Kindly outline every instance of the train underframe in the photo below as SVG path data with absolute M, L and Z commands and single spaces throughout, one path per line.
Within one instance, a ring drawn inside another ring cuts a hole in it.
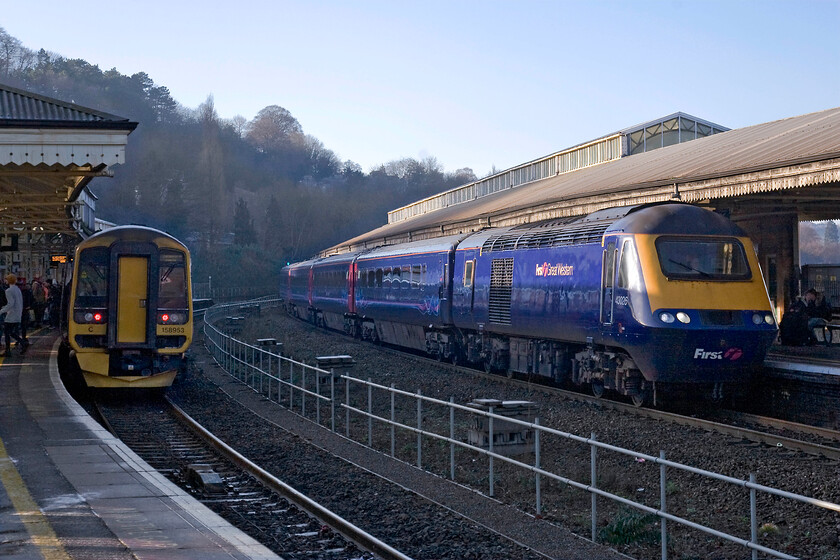
M 439 360 L 457 364 L 466 364 L 511 377 L 517 374 L 539 376 L 558 385 L 589 386 L 594 396 L 601 397 L 608 391 L 628 398 L 636 405 L 657 404 L 657 384 L 644 378 L 632 358 L 624 350 L 592 344 L 567 343 L 559 341 L 506 336 L 451 328 L 439 328 L 371 319 L 348 313 L 340 314 L 326 312 L 309 307 L 305 312 L 292 305 L 287 311 L 295 317 L 307 317 L 313 324 L 341 331 L 351 336 L 376 343 L 382 342 L 419 351 Z M 714 387 L 709 392 L 723 395 L 720 387 Z

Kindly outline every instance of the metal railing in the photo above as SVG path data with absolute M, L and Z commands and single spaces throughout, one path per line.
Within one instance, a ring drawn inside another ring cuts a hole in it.
M 276 285 L 259 285 L 220 287 L 214 287 L 212 282 L 192 282 L 192 294 L 194 299 L 211 299 L 218 302 L 239 300 L 243 300 L 247 298 L 253 298 L 270 293 L 277 293 L 280 288 Z
M 744 480 L 668 460 L 663 450 L 656 456 L 598 441 L 594 433 L 588 438 L 541 425 L 537 417 L 532 423 L 513 418 L 455 403 L 453 397 L 446 401 L 380 384 L 308 365 L 259 346 L 243 342 L 213 323 L 241 304 L 214 307 L 208 312 L 205 324 L 205 343 L 219 365 L 232 375 L 262 394 L 295 412 L 337 432 L 337 408 L 344 409 L 344 435 L 351 439 L 354 418 L 363 420 L 355 426 L 366 427 L 366 444 L 374 449 L 374 424 L 385 426 L 389 432 L 383 439 L 390 440 L 390 455 L 396 459 L 397 430 L 412 435 L 416 467 L 423 468 L 423 442 L 436 441 L 449 447 L 449 477 L 454 480 L 456 471 L 456 447 L 488 458 L 488 496 L 495 496 L 496 460 L 529 472 L 534 476 L 536 515 L 542 515 L 542 479 L 553 480 L 588 493 L 591 497 L 591 540 L 597 541 L 598 498 L 603 498 L 654 516 L 660 520 L 661 558 L 667 560 L 668 522 L 672 522 L 750 549 L 754 560 L 759 552 L 776 558 L 791 559 L 795 557 L 759 544 L 757 501 L 759 493 L 777 497 L 840 513 L 840 505 L 758 484 L 754 473 Z M 670 513 L 667 504 L 668 468 L 743 488 L 749 497 L 749 538 L 738 537 Z M 659 466 L 659 494 L 658 507 L 638 502 L 598 487 L 598 452 L 609 452 L 631 457 L 637 462 L 645 462 Z M 544 441 L 549 435 L 589 447 L 590 460 L 589 481 L 582 482 L 544 468 L 541 463 Z M 534 433 L 533 462 L 527 462 L 502 454 L 494 445 L 494 421 L 517 425 Z M 464 430 L 465 421 L 456 423 L 456 412 L 468 413 L 470 418 L 485 417 L 489 428 L 488 447 L 484 448 L 466 442 L 458 433 Z M 449 422 L 436 422 L 444 433 L 439 433 L 425 425 L 432 422 L 423 416 L 427 406 L 446 407 L 449 412 Z M 411 409 L 412 422 L 397 419 L 395 401 L 398 397 L 413 400 L 413 404 L 400 407 L 403 416 Z M 389 397 L 375 401 L 373 391 L 386 393 Z M 276 306 L 279 300 L 262 300 L 261 305 Z M 329 419 L 322 418 L 321 408 L 329 409 Z M 388 414 L 375 414 L 374 408 L 384 408 Z M 314 415 L 312 404 L 307 410 L 307 399 L 314 402 Z M 336 385 L 344 383 L 343 391 Z M 343 394 L 343 402 L 336 400 Z

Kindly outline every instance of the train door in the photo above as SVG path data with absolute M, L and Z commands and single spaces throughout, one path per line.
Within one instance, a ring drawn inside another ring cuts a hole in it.
M 466 250 L 458 253 L 456 257 L 456 263 L 453 280 L 454 284 L 453 291 L 453 313 L 458 313 L 458 319 L 464 320 L 472 322 L 474 318 L 475 292 L 475 280 L 476 250 Z M 463 257 L 463 267 L 461 267 L 461 258 Z
M 613 324 L 614 301 L 614 285 L 617 249 L 616 248 L 616 242 L 613 240 L 607 243 L 602 255 L 602 275 L 600 305 L 600 319 L 602 326 L 609 326 Z
M 157 248 L 152 244 L 127 242 L 114 244 L 111 248 L 110 285 L 117 288 L 112 290 L 110 296 L 111 303 L 110 308 L 116 310 L 116 320 L 108 320 L 108 335 L 111 346 L 119 348 L 153 348 L 155 343 L 155 330 L 157 302 L 159 290 L 158 280 L 159 269 Z
M 147 340 L 148 290 L 148 280 L 149 259 L 145 257 L 120 256 L 118 262 L 117 307 L 118 311 L 117 332 L 117 343 L 138 343 L 145 344 Z

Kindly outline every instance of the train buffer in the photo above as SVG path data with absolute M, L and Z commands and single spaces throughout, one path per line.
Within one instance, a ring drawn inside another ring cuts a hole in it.
M 490 418 L 480 414 L 475 414 L 472 419 L 468 436 L 468 442 L 472 445 L 488 449 L 491 438 L 493 443 L 493 451 L 505 455 L 519 455 L 533 452 L 535 448 L 534 430 L 521 425 L 493 417 L 492 437 L 490 431 Z M 533 423 L 539 411 L 539 407 L 532 401 L 502 401 L 494 399 L 476 399 L 466 405 L 481 412 L 491 412 L 495 415 Z

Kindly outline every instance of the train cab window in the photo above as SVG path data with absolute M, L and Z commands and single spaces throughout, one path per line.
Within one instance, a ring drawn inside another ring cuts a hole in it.
M 628 239 L 623 242 L 619 265 L 618 288 L 636 290 L 641 288 L 641 282 L 638 257 L 636 251 L 634 242 Z
M 169 250 L 161 250 L 159 260 L 159 268 L 160 272 L 159 283 L 159 308 L 166 309 L 188 309 L 187 292 L 186 259 L 184 252 Z
M 655 243 L 662 271 L 668 279 L 716 281 L 750 280 L 751 273 L 743 246 L 736 238 L 685 238 L 659 237 Z
M 467 260 L 465 263 L 463 282 L 464 287 L 471 287 L 473 284 L 474 272 L 474 268 L 475 260 Z
M 108 247 L 95 247 L 82 251 L 79 257 L 78 272 L 78 279 L 75 297 L 75 307 L 80 308 L 90 308 L 107 307 L 108 299 L 108 281 L 110 265 L 110 252 Z

